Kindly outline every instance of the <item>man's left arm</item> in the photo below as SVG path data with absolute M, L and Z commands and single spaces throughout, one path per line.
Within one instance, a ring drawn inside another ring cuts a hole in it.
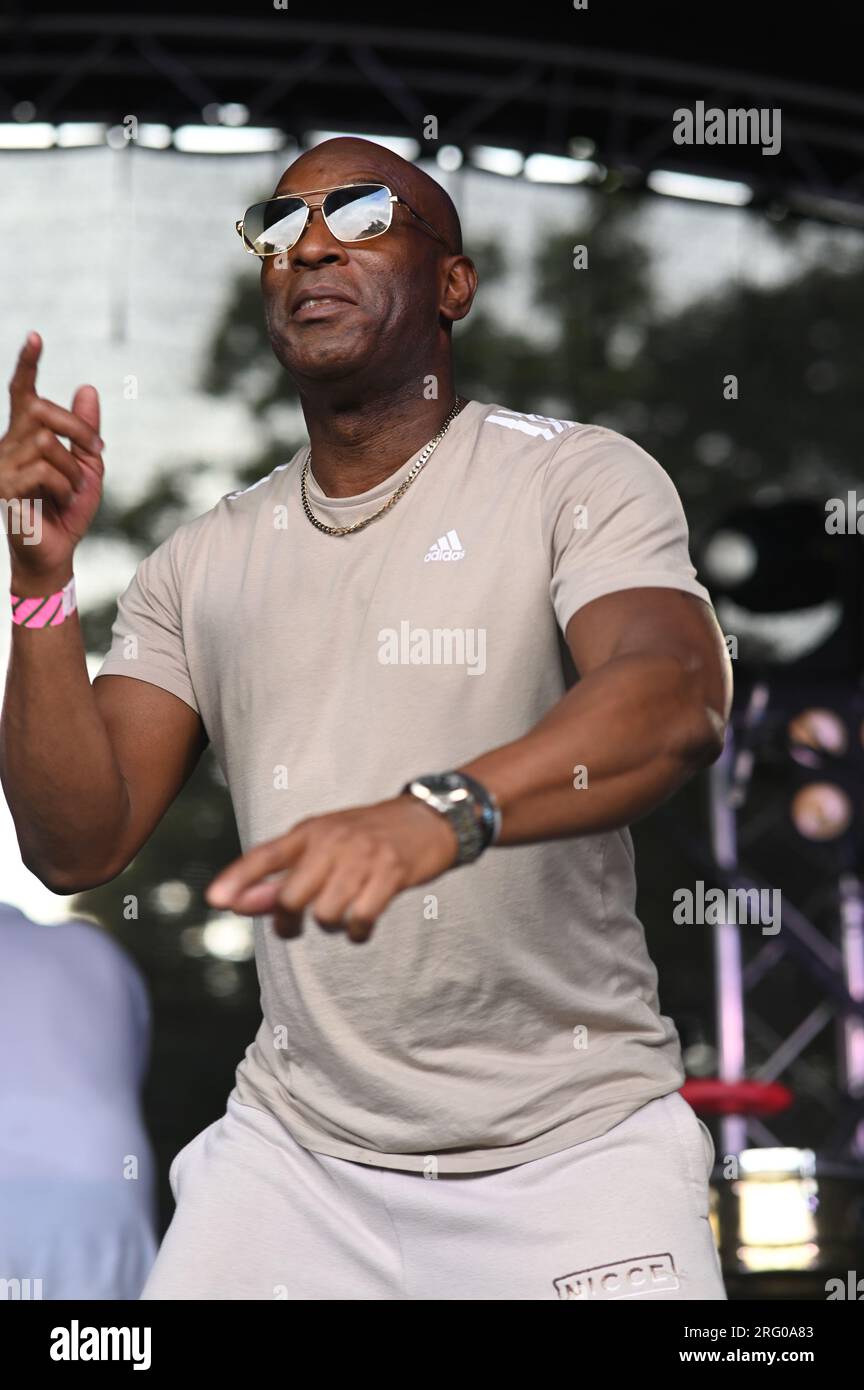
M 501 845 L 592 833 L 627 825 L 663 802 L 696 771 L 714 761 L 721 752 L 731 699 L 731 670 L 726 646 L 710 606 L 694 595 L 673 589 L 646 588 L 610 593 L 582 607 L 567 623 L 566 639 L 581 679 L 525 737 L 458 768 L 484 784 L 497 798 L 502 814 Z

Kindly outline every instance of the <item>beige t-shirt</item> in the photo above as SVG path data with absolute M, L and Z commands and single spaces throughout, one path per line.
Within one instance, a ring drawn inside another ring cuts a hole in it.
M 636 444 L 612 430 L 469 401 L 412 485 L 390 511 L 356 534 L 334 538 L 315 529 L 301 509 L 299 482 L 306 449 L 247 489 L 226 495 L 206 514 L 180 527 L 142 563 L 119 601 L 113 644 L 100 672 L 146 680 L 171 691 L 199 712 L 229 786 L 244 850 L 284 833 L 303 817 L 394 797 L 410 777 L 457 767 L 528 732 L 567 690 L 560 631 L 577 610 L 600 595 L 641 585 L 681 589 L 709 601 L 689 559 L 686 517 L 663 468 Z M 254 923 L 263 1021 L 236 1074 L 236 1099 L 274 1114 L 302 1145 L 330 1155 L 391 1168 L 477 1171 L 523 1163 L 604 1133 L 649 1100 L 679 1088 L 684 1078 L 677 1030 L 659 1011 L 655 972 L 635 910 L 634 852 L 628 830 L 490 850 L 478 860 L 397 896 L 364 945 L 318 927 L 307 912 L 299 937 L 281 939 L 265 917 Z M 322 521 L 343 526 L 377 509 L 405 477 L 420 450 L 397 471 L 361 496 L 328 500 L 310 479 L 310 500 Z

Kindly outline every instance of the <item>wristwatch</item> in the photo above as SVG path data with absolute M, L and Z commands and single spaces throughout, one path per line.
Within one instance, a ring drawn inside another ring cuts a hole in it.
M 501 813 L 494 795 L 475 779 L 463 773 L 450 771 L 417 777 L 404 785 L 400 794 L 411 794 L 448 819 L 456 834 L 458 842 L 456 865 L 470 863 L 477 859 L 489 845 L 497 841 L 501 828 Z

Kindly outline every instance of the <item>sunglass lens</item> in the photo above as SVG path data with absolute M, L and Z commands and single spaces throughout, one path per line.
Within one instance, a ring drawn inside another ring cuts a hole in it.
M 243 224 L 246 240 L 257 254 L 269 254 L 290 249 L 302 233 L 307 211 L 305 204 L 301 200 L 276 199 L 250 206 L 245 215 Z
M 323 203 L 323 209 L 327 223 L 334 236 L 345 242 L 361 241 L 380 234 L 389 228 L 392 216 L 392 205 L 388 189 L 379 185 L 357 185 L 353 187 L 336 190 L 328 194 Z

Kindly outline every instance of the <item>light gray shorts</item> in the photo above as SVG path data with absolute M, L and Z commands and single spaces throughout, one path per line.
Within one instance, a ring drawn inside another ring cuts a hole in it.
M 148 1300 L 464 1300 L 625 1299 L 724 1300 L 726 1296 L 708 1215 L 708 1180 L 715 1155 L 711 1134 L 680 1095 L 676 1091 L 648 1103 L 603 1135 L 519 1166 L 477 1173 L 439 1176 L 375 1167 L 313 1152 L 299 1145 L 274 1116 L 229 1098 L 225 1115 L 197 1135 L 173 1160 L 170 1177 L 177 1208 L 141 1298 Z

